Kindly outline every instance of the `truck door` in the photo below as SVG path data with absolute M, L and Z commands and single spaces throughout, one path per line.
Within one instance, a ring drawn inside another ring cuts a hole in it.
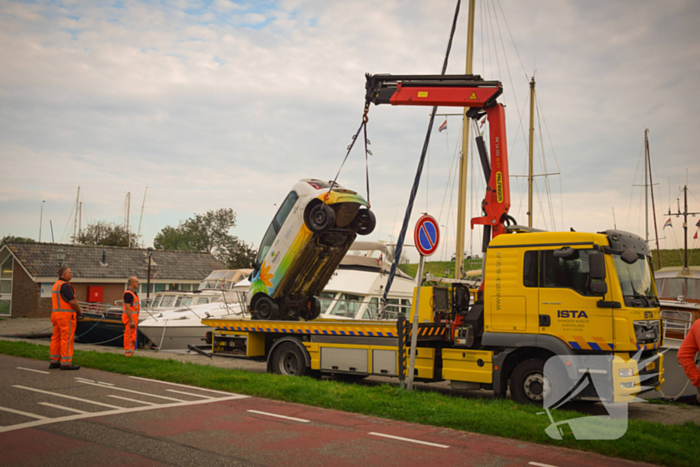
M 557 257 L 553 249 L 541 251 L 540 258 L 541 269 L 540 282 L 540 314 L 550 318 L 540 318 L 540 333 L 556 336 L 563 340 L 574 349 L 608 351 L 612 350 L 613 338 L 612 308 L 598 308 L 597 303 L 602 297 L 592 294 L 588 257 L 596 251 L 592 249 L 576 249 L 567 257 Z M 550 322 L 550 326 L 542 326 L 546 320 Z

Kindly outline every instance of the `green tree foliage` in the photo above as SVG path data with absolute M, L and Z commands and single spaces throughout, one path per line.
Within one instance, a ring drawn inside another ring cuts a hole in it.
M 210 253 L 229 268 L 251 268 L 257 252 L 251 247 L 228 232 L 236 226 L 236 215 L 231 208 L 224 208 L 216 211 L 209 210 L 204 214 L 195 214 L 192 218 L 180 223 L 177 227 L 167 226 L 158 233 L 154 240 L 154 246 L 159 249 L 206 252 Z
M 1 245 L 7 242 L 34 242 L 34 239 L 25 237 L 21 237 L 10 235 L 6 235 L 0 239 L 0 245 Z
M 123 226 L 101 221 L 90 224 L 84 229 L 81 230 L 76 239 L 78 243 L 86 245 L 115 246 L 129 247 L 129 237 L 131 237 L 131 246 L 134 247 L 138 245 L 138 238 L 136 234 L 132 232 L 128 233 Z

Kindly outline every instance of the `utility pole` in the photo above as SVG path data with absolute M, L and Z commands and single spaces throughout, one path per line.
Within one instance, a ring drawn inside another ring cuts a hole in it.
M 689 214 L 693 216 L 700 214 L 700 212 L 688 212 L 687 197 L 688 187 L 687 189 L 688 176 L 688 172 L 686 168 L 686 183 L 683 188 L 684 194 L 684 209 L 682 213 L 680 210 L 680 205 L 678 202 L 678 211 L 675 215 L 671 213 L 670 208 L 668 214 L 669 216 L 673 215 L 677 217 L 683 216 L 684 220 L 683 224 L 684 234 L 684 262 L 682 270 L 680 275 L 689 275 L 690 273 L 688 262 L 688 246 L 687 248 L 688 240 L 687 236 L 688 230 L 688 223 L 687 219 Z
M 529 138 L 529 160 L 528 183 L 528 227 L 533 227 L 533 164 L 534 142 L 534 123 L 535 81 L 534 74 L 530 83 L 530 115 Z
M 41 242 L 42 229 L 43 217 L 43 206 L 45 202 L 45 200 L 42 200 L 40 212 L 40 220 L 39 237 L 38 241 Z
M 461 279 L 464 271 L 464 257 L 463 257 L 465 241 L 467 180 L 469 136 L 469 119 L 466 115 L 470 107 L 464 107 L 463 124 L 462 147 L 459 170 L 458 208 L 457 219 L 456 253 L 455 264 L 455 279 Z M 468 26 L 466 60 L 466 75 L 472 74 L 473 51 L 474 22 L 475 18 L 475 0 L 470 0 L 469 5 Z

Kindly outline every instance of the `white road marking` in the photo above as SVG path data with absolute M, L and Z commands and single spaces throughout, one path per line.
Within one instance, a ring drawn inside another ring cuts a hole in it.
M 94 381 L 89 379 L 78 377 L 76 377 L 74 378 L 79 381 L 91 382 L 91 383 L 96 381 Z
M 98 405 L 114 409 L 121 409 L 121 407 L 116 406 L 75 397 L 56 393 L 54 392 L 45 391 L 33 388 L 17 385 L 13 385 L 13 387 L 23 389 L 53 396 L 60 397 L 83 402 L 91 404 Z
M 170 389 L 166 389 L 166 391 L 186 395 L 203 398 L 207 399 L 211 399 L 213 397 L 209 396 L 201 395 L 187 392 Z
M 150 402 L 127 398 L 119 396 L 113 395 L 108 395 L 108 397 L 116 398 L 117 399 L 129 401 L 143 404 L 148 405 L 157 405 L 157 404 Z
M 102 385 L 109 386 L 115 386 L 115 384 L 106 382 L 103 382 L 97 381 L 97 383 Z
M 76 409 L 63 406 L 45 402 L 39 402 L 38 404 L 63 410 L 82 414 L 88 414 L 92 412 L 90 412 L 84 411 Z
M 249 396 L 234 395 L 232 396 L 213 399 L 201 400 L 141 407 L 131 408 L 118 408 L 114 410 L 92 413 L 79 414 L 63 417 L 40 420 L 9 426 L 0 426 L 0 433 L 35 427 L 54 423 L 106 416 L 145 411 L 149 410 L 162 409 L 181 407 L 233 400 L 248 398 Z
M 374 432 L 371 432 L 367 434 L 398 440 L 415 443 L 430 446 L 442 448 L 449 448 L 450 446 L 433 443 L 422 441 L 412 439 Z
M 0 410 L 20 415 L 31 418 L 42 420 L 47 420 L 50 418 L 42 416 L 41 416 L 34 414 L 17 410 L 0 406 Z
M 138 391 L 115 387 L 107 387 L 103 385 L 79 380 L 78 382 L 85 384 L 91 385 L 93 386 L 106 388 L 112 390 L 117 390 L 137 394 L 144 395 L 150 397 L 158 398 L 172 401 L 181 402 L 186 402 L 181 399 L 171 398 L 169 397 L 156 395 Z
M 307 423 L 311 421 L 307 420 L 291 417 L 275 414 L 264 412 L 253 410 L 247 410 L 247 412 L 263 415 L 279 418 L 305 423 Z
M 552 465 L 540 463 L 534 462 L 530 462 L 527 464 L 539 467 L 557 467 Z
M 210 392 L 224 395 L 228 396 L 233 394 L 234 395 L 238 394 L 227 392 L 214 390 L 197 387 L 176 383 L 144 378 L 132 376 L 129 376 L 129 378 L 134 379 L 151 382 L 170 385 L 191 389 Z M 249 396 L 240 396 L 243 397 L 251 397 Z
M 20 367 L 17 367 L 17 369 L 27 371 L 39 373 L 44 374 L 50 374 L 49 372 L 32 369 Z

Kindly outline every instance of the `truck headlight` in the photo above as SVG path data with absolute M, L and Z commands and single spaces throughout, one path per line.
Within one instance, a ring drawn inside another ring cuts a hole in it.
M 620 369 L 619 372 L 619 376 L 622 378 L 632 377 L 635 376 L 635 372 L 634 369 L 630 368 L 626 368 L 628 369 Z

